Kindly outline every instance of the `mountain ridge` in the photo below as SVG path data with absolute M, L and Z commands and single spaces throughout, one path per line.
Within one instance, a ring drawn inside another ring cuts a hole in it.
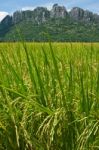
M 0 26 L 0 41 L 19 41 L 20 39 L 18 34 L 22 35 L 26 41 L 48 41 L 48 39 L 52 40 L 53 41 L 99 41 L 99 27 L 98 29 L 99 23 L 99 15 L 92 12 L 78 7 L 74 7 L 69 11 L 63 6 L 59 6 L 58 4 L 54 4 L 51 10 L 49 10 L 45 7 L 38 7 L 33 10 L 19 11 L 14 12 L 12 16 L 8 15 L 1 21 Z M 17 33 L 17 30 L 21 30 L 19 31 Z M 37 33 L 38 35 L 40 37 L 37 37 Z M 97 33 L 97 35 L 94 34 Z M 76 33 L 76 38 L 75 36 Z M 87 32 L 87 36 L 86 34 Z

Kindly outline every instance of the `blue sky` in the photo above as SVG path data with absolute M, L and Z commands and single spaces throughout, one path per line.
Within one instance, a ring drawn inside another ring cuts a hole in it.
M 4 18 L 2 17 L 4 16 L 8 13 L 10 14 L 17 10 L 21 10 L 21 9 L 25 10 L 26 9 L 30 9 L 34 8 L 38 6 L 44 6 L 50 8 L 51 8 L 54 3 L 57 3 L 61 5 L 64 5 L 68 10 L 75 6 L 82 7 L 80 8 L 87 9 L 96 13 L 99 13 L 99 0 L 1 0 L 0 7 L 0 18 Z

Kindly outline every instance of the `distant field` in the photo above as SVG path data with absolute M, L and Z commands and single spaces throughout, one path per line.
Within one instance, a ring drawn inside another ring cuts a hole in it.
M 97 43 L 51 43 L 0 43 L 0 150 L 99 150 L 99 44 Z

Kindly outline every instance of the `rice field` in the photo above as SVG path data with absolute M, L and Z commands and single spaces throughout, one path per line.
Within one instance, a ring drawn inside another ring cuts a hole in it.
M 0 43 L 0 150 L 99 150 L 99 44 L 97 43 L 26 43 Z

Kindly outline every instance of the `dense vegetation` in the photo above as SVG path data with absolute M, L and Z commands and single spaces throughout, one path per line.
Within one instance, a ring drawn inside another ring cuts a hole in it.
M 55 41 L 83 41 L 88 42 L 95 41 L 93 42 L 99 41 L 99 24 L 97 23 L 86 23 L 74 21 L 72 21 L 68 19 L 67 20 L 63 19 L 57 20 L 58 19 L 53 20 L 53 19 L 47 22 L 48 23 L 43 23 L 39 25 L 37 24 L 32 23 L 31 21 L 29 22 L 28 22 L 25 20 L 19 23 L 14 26 L 11 26 L 9 29 L 9 26 L 4 29 L 5 30 L 1 29 L 1 35 L 0 33 L 1 39 L 1 40 L 8 41 L 20 41 L 20 36 L 22 37 L 23 35 L 24 40 L 29 41 L 50 41 L 48 40 Z
M 99 150 L 99 44 L 63 43 L 56 43 L 50 44 L 44 43 L 40 44 L 36 43 L 6 43 L 0 44 L 0 150 Z

